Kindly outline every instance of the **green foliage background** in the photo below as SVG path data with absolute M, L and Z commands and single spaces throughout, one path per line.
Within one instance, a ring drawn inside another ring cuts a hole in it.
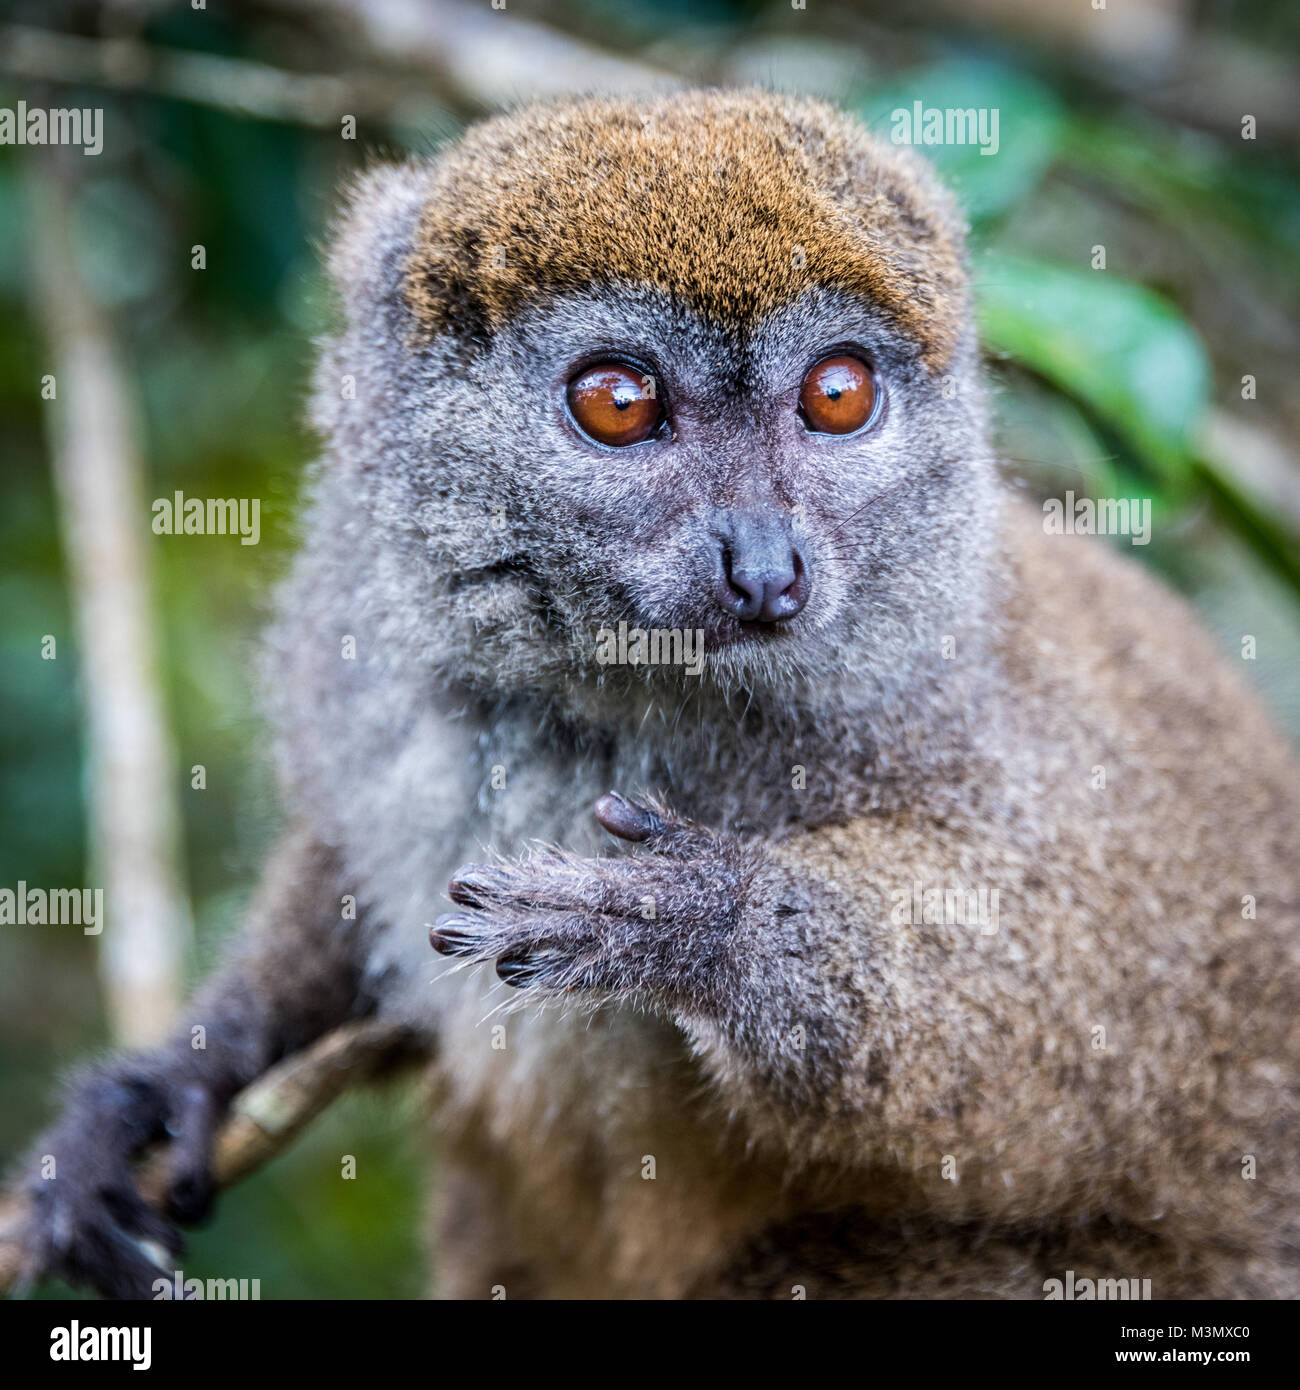
M 883 7 L 828 8 L 816 15 L 742 3 L 654 6 L 589 3 L 528 6 L 528 13 L 616 52 L 632 52 L 706 80 L 754 79 L 826 92 L 886 133 L 895 106 L 998 107 L 1002 149 L 991 159 L 970 148 L 929 149 L 972 217 L 975 268 L 1003 450 L 1012 473 L 1036 497 L 1075 492 L 1154 498 L 1155 542 L 1135 554 L 1192 597 L 1234 657 L 1244 632 L 1257 635 L 1260 658 L 1248 669 L 1291 730 L 1300 732 L 1300 551 L 1296 548 L 1297 306 L 1300 301 L 1300 188 L 1295 127 L 1243 141 L 1239 126 L 1160 113 L 1051 43 L 902 18 Z M 300 424 L 313 337 L 329 313 L 317 259 L 338 182 L 369 152 L 430 148 L 475 114 L 472 103 L 429 82 L 425 119 L 364 127 L 352 143 L 334 131 L 242 117 L 200 102 L 67 86 L 55 104 L 102 105 L 114 137 L 81 182 L 74 229 L 80 268 L 113 321 L 145 421 L 150 495 L 261 497 L 264 541 L 248 549 L 221 537 L 153 538 L 167 692 L 182 767 L 207 766 L 207 790 L 183 789 L 185 855 L 198 929 L 191 974 L 201 976 L 236 925 L 277 822 L 250 678 L 256 631 L 292 541 L 297 483 L 314 444 Z M 0 885 L 83 883 L 82 753 L 77 662 L 38 387 L 49 358 L 28 300 L 29 150 L 0 147 L 0 416 L 4 422 L 0 555 Z M 420 1292 L 420 1124 L 411 1092 L 396 1088 L 345 1101 L 294 1151 L 224 1200 L 216 1226 L 195 1236 L 185 1273 L 261 1277 L 264 1296 L 404 1296 Z M 75 933 L 7 927 L 0 936 L 0 1152 L 13 1155 L 48 1117 L 55 1076 L 107 1042 L 90 941 Z M 198 12 L 164 5 L 143 29 L 147 41 L 182 49 L 311 66 L 318 44 L 295 48 L 256 6 Z M 1291 6 L 1189 5 L 1188 32 L 1273 66 L 1297 45 Z M 1245 423 L 1264 454 L 1283 458 L 1266 487 L 1212 426 L 1219 415 Z M 17 7 L 11 18 L 84 30 L 85 6 Z M 0 68 L 0 106 L 31 95 Z M 341 1153 L 358 1155 L 360 1181 L 339 1179 Z M 58 661 L 38 659 L 45 633 L 59 637 Z M 207 246 L 207 270 L 190 270 L 190 246 Z M 1107 270 L 1089 266 L 1096 244 L 1107 247 Z M 1257 400 L 1240 398 L 1245 374 L 1257 379 Z

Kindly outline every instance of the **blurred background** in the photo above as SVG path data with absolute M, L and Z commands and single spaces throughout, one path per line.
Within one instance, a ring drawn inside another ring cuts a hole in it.
M 0 144 L 0 752 L 0 887 L 105 885 L 112 925 L 100 938 L 67 927 L 0 925 L 0 1159 L 11 1160 L 49 1117 L 57 1076 L 96 1049 L 157 1034 L 179 990 L 208 970 L 245 906 L 278 821 L 252 687 L 257 632 L 291 547 L 298 480 L 315 444 L 300 422 L 314 337 L 330 320 L 317 260 L 340 181 L 375 156 L 431 151 L 480 114 L 536 95 L 702 83 L 754 83 L 833 98 L 888 137 L 896 107 L 997 108 L 1000 148 L 927 147 L 967 207 L 1000 446 L 1009 472 L 1029 494 L 1151 498 L 1153 542 L 1132 552 L 1190 598 L 1293 735 L 1300 736 L 1300 395 L 1295 386 L 1300 314 L 1300 8 L 1284 0 L 972 0 L 901 5 L 701 0 L 651 4 L 596 0 L 178 0 L 0 3 L 0 106 L 102 108 L 103 153 Z M 260 1277 L 263 1297 L 418 1296 L 422 1136 L 409 1085 L 346 1097 L 290 1152 L 228 1196 L 182 1262 L 186 1276 Z M 152 535 L 150 502 L 176 493 L 261 499 L 261 541 Z M 339 1178 L 342 1153 L 357 1155 L 358 1181 Z

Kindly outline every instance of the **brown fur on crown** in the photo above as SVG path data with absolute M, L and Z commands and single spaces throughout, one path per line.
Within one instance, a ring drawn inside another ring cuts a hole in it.
M 864 296 L 890 313 L 918 344 L 927 367 L 941 371 L 953 356 L 967 311 L 963 224 L 924 166 L 824 103 L 759 92 L 712 91 L 670 95 L 646 101 L 593 99 L 527 108 L 474 126 L 440 158 L 407 271 L 407 298 L 424 331 L 495 330 L 529 299 L 620 283 L 651 285 L 672 294 L 715 323 L 744 326 L 757 321 L 813 285 L 841 288 Z

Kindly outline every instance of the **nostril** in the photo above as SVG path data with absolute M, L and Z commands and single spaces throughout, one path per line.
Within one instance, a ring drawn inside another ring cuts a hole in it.
M 781 574 L 765 587 L 765 596 L 759 615 L 762 620 L 772 622 L 788 620 L 800 612 L 807 602 L 811 587 L 803 560 L 798 551 L 792 549 L 789 553 L 786 566 Z
M 715 534 L 715 594 L 720 606 L 739 622 L 774 624 L 794 617 L 806 605 L 811 588 L 807 564 L 791 538 L 789 523 L 783 518 L 727 514 Z
M 764 585 L 747 574 L 734 568 L 732 550 L 724 545 L 722 553 L 722 565 L 724 580 L 724 603 L 734 615 L 745 622 L 758 617 L 764 601 Z

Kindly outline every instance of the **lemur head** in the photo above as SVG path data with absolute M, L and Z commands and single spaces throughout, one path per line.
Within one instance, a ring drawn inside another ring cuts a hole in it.
M 703 630 L 706 680 L 767 682 L 829 670 L 849 652 L 906 674 L 909 650 L 949 632 L 973 584 L 990 478 L 959 218 L 924 166 L 821 103 L 759 93 L 707 92 L 637 101 L 591 100 L 529 108 L 479 124 L 433 161 L 372 172 L 359 185 L 331 263 L 349 315 L 318 376 L 317 421 L 334 438 L 345 508 L 383 538 L 389 581 L 404 585 L 411 609 L 400 629 L 443 674 L 510 687 L 555 675 L 577 684 L 617 679 L 598 663 L 598 633 L 617 628 Z M 690 682 L 682 670 L 641 668 L 630 679 Z

